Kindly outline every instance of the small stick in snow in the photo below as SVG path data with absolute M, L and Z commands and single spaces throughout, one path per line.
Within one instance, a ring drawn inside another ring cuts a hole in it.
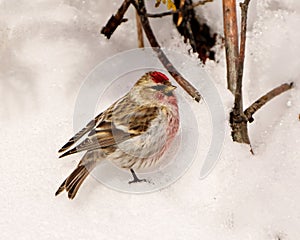
M 258 110 L 264 105 L 275 97 L 288 90 L 292 88 L 293 86 L 293 82 L 289 83 L 291 84 L 286 83 L 279 86 L 270 91 L 261 97 L 249 106 L 244 112 L 245 115 L 247 119 L 250 123 L 254 121 L 253 116 L 256 112 Z

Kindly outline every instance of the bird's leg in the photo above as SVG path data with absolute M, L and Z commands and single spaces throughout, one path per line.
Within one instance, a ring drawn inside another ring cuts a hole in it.
M 133 169 L 130 169 L 131 172 L 133 177 L 133 180 L 128 182 L 129 184 L 133 183 L 142 182 L 147 182 L 147 180 L 145 179 L 139 179 Z

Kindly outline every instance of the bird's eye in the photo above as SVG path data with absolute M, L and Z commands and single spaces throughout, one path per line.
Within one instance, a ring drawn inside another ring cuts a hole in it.
M 157 86 L 152 86 L 151 88 L 158 91 L 162 91 L 166 88 L 165 87 L 164 85 L 155 85 Z

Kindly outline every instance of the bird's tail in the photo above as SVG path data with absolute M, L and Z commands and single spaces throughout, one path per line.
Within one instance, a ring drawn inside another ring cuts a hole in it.
M 95 166 L 95 162 L 89 162 L 88 164 L 84 165 L 83 166 L 80 162 L 77 167 L 65 180 L 58 189 L 55 194 L 55 196 L 56 196 L 65 190 L 68 192 L 68 197 L 72 200 L 75 196 L 79 188 L 83 182 Z

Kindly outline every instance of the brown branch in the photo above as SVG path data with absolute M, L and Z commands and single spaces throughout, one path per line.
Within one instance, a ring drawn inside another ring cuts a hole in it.
M 238 30 L 237 26 L 236 7 L 236 0 L 223 0 L 223 11 L 224 23 L 225 45 L 226 52 L 227 72 L 227 86 L 230 91 L 234 94 L 235 92 L 238 73 Z
M 131 0 L 131 2 L 135 7 L 139 14 L 142 25 L 145 33 L 151 46 L 153 49 L 157 54 L 159 59 L 164 66 L 170 74 L 183 89 L 193 98 L 198 102 L 200 101 L 201 97 L 198 91 L 179 73 L 169 60 L 162 50 L 154 35 L 148 19 L 147 16 L 147 12 L 145 7 L 144 0 L 138 0 L 138 4 L 136 4 L 135 0 Z
M 140 48 L 144 48 L 143 32 L 143 31 L 139 15 L 137 11 L 136 12 L 136 21 L 137 33 L 138 47 Z
M 130 0 L 124 0 L 121 6 L 118 10 L 116 14 L 111 16 L 111 17 L 105 26 L 102 28 L 101 33 L 102 34 L 103 34 L 109 39 L 114 32 L 121 23 L 127 21 L 127 19 L 124 19 L 124 15 L 126 12 L 131 2 Z
M 248 9 L 250 1 L 251 0 L 246 0 L 242 3 L 240 3 L 241 13 L 241 27 L 240 44 L 239 60 L 240 64 L 241 62 L 243 63 L 244 62 L 245 54 L 246 39 L 247 21 Z
M 164 66 L 170 74 L 183 89 L 198 102 L 200 101 L 201 97 L 199 93 L 175 68 L 161 49 L 159 44 L 156 39 L 151 28 L 149 21 L 147 17 L 147 12 L 145 6 L 144 1 L 138 0 L 138 5 L 136 0 L 124 0 L 124 1 L 116 14 L 111 17 L 111 18 L 103 28 L 101 32 L 103 34 L 108 38 L 112 35 L 116 28 L 124 21 L 123 16 L 131 3 L 136 9 L 137 13 L 138 13 L 145 33 L 149 41 L 152 48 L 157 54 L 159 59 Z M 207 0 L 210 1 L 212 0 Z
M 293 82 L 289 84 L 287 83 L 283 84 L 270 91 L 261 97 L 249 106 L 244 112 L 245 115 L 249 122 L 253 122 L 253 116 L 256 112 L 258 110 L 264 105 L 274 98 L 275 97 L 288 90 L 292 88 L 293 86 Z
M 242 3 L 240 3 L 241 11 L 241 23 L 240 44 L 240 48 L 238 62 L 238 73 L 236 85 L 235 97 L 235 101 L 236 107 L 240 110 L 238 111 L 243 111 L 242 87 L 243 73 L 244 65 L 245 53 L 246 41 L 247 23 L 248 5 L 249 7 L 250 0 L 246 0 Z
M 241 23 L 240 44 L 240 50 L 238 54 L 238 44 L 239 43 L 235 42 L 238 35 L 236 27 L 237 25 L 236 13 L 234 13 L 236 8 L 232 1 L 230 12 L 232 12 L 231 17 L 229 20 L 234 22 L 229 22 L 234 26 L 230 26 L 233 30 L 234 36 L 228 40 L 234 39 L 228 42 L 236 45 L 233 54 L 234 59 L 231 63 L 233 68 L 227 68 L 229 71 L 232 70 L 236 71 L 236 74 L 232 75 L 232 80 L 228 79 L 232 85 L 235 81 L 234 102 L 234 106 L 230 115 L 230 121 L 232 129 L 232 134 L 233 140 L 241 143 L 245 143 L 250 145 L 250 142 L 247 123 L 248 123 L 248 118 L 244 115 L 243 108 L 243 104 L 242 85 L 244 64 L 245 54 L 246 38 L 247 24 L 247 19 L 248 7 L 250 0 L 246 0 L 242 3 L 240 5 L 242 13 Z M 236 60 L 235 56 L 239 56 Z M 224 22 L 226 17 L 224 15 Z M 230 57 L 228 54 L 229 59 L 230 61 Z M 223 3 L 227 1 L 225 0 Z
M 226 56 L 227 68 L 227 82 L 228 88 L 234 95 L 234 106 L 230 114 L 230 123 L 232 130 L 232 137 L 234 141 L 242 143 L 250 144 L 247 125 L 247 119 L 244 115 L 243 109 L 242 86 L 243 67 L 244 57 L 244 53 L 241 57 L 239 54 L 238 43 L 237 16 L 236 15 L 236 0 L 223 0 L 224 29 L 225 37 Z M 246 25 L 242 30 L 241 37 L 242 37 L 241 41 L 245 40 L 244 36 L 246 35 Z M 244 51 L 245 46 L 243 46 L 241 51 L 245 52 Z
M 250 144 L 247 123 L 253 121 L 253 114 L 269 101 L 275 97 L 291 88 L 292 88 L 292 84 L 284 84 L 272 90 L 260 98 L 244 111 L 243 110 L 242 85 L 244 64 L 246 43 L 247 19 L 248 10 L 249 4 L 251 0 L 244 0 L 244 2 L 240 3 L 241 11 L 241 23 L 240 46 L 240 50 L 238 56 L 238 63 L 235 59 L 230 62 L 230 51 L 227 56 L 227 50 L 226 53 L 227 64 L 233 64 L 234 66 L 229 66 L 229 70 L 235 68 L 237 62 L 236 88 L 234 94 L 234 100 L 235 98 L 234 106 L 230 115 L 230 123 L 232 130 L 232 136 L 233 140 L 242 143 Z M 235 28 L 236 22 L 235 9 L 234 1 L 230 0 L 223 0 L 223 6 L 227 5 L 227 6 L 232 8 L 228 12 L 229 16 L 229 20 L 235 21 L 230 28 L 234 28 L 230 32 L 237 35 Z M 227 28 L 230 24 L 226 25 L 226 8 L 224 8 L 224 18 L 225 40 Z M 232 42 L 229 41 L 230 44 L 234 44 L 239 45 L 235 40 L 235 35 L 233 40 L 229 38 Z M 236 56 L 235 48 L 232 57 Z M 254 152 L 251 150 L 252 154 Z
M 210 2 L 213 2 L 213 0 L 202 0 L 204 1 L 199 1 L 195 3 L 194 3 L 186 8 L 180 8 L 174 11 L 170 11 L 159 13 L 154 14 L 148 13 L 146 15 L 147 17 L 154 18 L 160 18 L 166 16 L 172 15 L 178 13 L 183 13 L 183 14 L 189 10 L 190 10 L 198 6 L 203 5 Z

